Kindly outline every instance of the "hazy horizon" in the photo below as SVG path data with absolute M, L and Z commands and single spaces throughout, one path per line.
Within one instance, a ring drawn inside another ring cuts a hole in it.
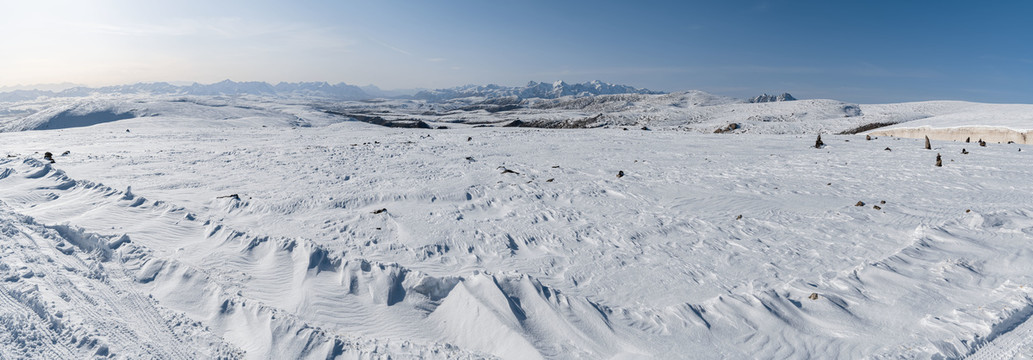
M 801 98 L 828 98 L 861 103 L 898 102 L 941 99 L 1029 104 L 1033 98 L 1033 50 L 1025 45 L 1033 41 L 1033 31 L 1023 17 L 1033 5 L 1018 2 L 975 4 L 960 1 L 903 3 L 882 1 L 848 4 L 807 1 L 760 0 L 713 3 L 648 1 L 631 5 L 620 2 L 525 2 L 517 4 L 458 1 L 440 4 L 420 2 L 303 1 L 289 4 L 271 1 L 178 2 L 158 4 L 116 0 L 92 2 L 47 1 L 0 4 L 0 30 L 7 34 L 0 42 L 6 53 L 0 60 L 0 89 L 23 85 L 73 83 L 93 87 L 143 82 L 214 83 L 222 80 L 278 82 L 322 81 L 390 89 L 445 88 L 469 84 L 518 86 L 534 81 L 578 83 L 595 80 L 663 91 L 699 90 L 737 98 L 784 91 Z

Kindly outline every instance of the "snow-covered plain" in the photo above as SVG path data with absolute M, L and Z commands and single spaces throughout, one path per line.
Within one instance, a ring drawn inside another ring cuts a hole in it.
M 350 121 L 324 112 L 325 103 L 255 97 L 100 97 L 38 100 L 3 104 L 0 127 L 8 130 L 51 129 L 0 133 L 0 357 L 5 358 L 475 358 L 983 358 L 1032 358 L 1033 333 L 1033 151 L 1022 144 L 977 144 L 938 140 L 926 151 L 921 140 L 829 134 L 878 120 L 906 123 L 943 109 L 945 102 L 859 106 L 859 113 L 834 100 L 744 104 L 699 93 L 685 93 L 674 104 L 711 98 L 700 118 L 639 118 L 594 129 L 479 128 L 462 122 L 427 120 L 450 129 L 397 129 Z M 709 135 L 710 127 L 765 113 L 782 120 L 745 122 L 745 132 Z M 369 103 L 383 111 L 416 113 L 412 102 Z M 974 125 L 992 126 L 994 119 L 1022 114 L 995 116 L 1000 106 L 987 105 Z M 649 100 L 655 114 L 686 113 L 680 106 Z M 560 110 L 531 109 L 524 115 L 549 114 L 571 120 Z M 825 148 L 813 149 L 815 131 L 824 130 Z M 622 130 L 622 124 L 646 125 L 663 131 Z

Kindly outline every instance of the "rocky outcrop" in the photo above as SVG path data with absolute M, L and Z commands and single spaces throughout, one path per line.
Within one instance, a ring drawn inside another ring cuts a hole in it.
M 786 101 L 793 101 L 798 100 L 790 94 L 786 92 L 778 95 L 772 95 L 764 94 L 757 96 L 753 98 L 747 99 L 748 102 L 753 103 L 779 102 Z

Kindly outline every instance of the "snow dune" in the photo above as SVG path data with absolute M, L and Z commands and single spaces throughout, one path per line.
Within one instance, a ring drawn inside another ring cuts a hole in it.
M 0 327 L 0 357 L 82 358 L 91 356 L 185 358 L 687 358 L 1010 358 L 1033 352 L 1033 253 L 1027 247 L 1033 235 L 1033 155 L 1020 144 L 973 145 L 936 140 L 928 151 L 918 139 L 825 135 L 826 148 L 813 149 L 813 136 L 592 129 L 551 130 L 511 128 L 395 129 L 339 120 L 304 104 L 258 99 L 193 99 L 187 103 L 148 99 L 136 109 L 150 116 L 56 130 L 0 133 Z M 937 152 L 943 156 L 944 167 L 932 166 Z M 41 159 L 43 152 L 55 153 L 53 164 Z M 866 115 L 878 120 L 879 111 L 862 108 Z M 790 107 L 786 102 L 749 106 Z

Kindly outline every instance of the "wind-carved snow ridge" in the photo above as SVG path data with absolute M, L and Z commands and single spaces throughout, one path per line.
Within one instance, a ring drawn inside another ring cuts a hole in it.
M 569 298 L 525 275 L 497 275 L 475 274 L 470 277 L 435 277 L 397 265 L 359 259 L 346 259 L 309 240 L 253 236 L 210 221 L 197 225 L 203 229 L 203 241 L 191 243 L 190 239 L 165 239 L 180 245 L 176 259 L 157 256 L 145 246 L 146 240 L 134 244 L 127 235 L 104 237 L 65 225 L 50 227 L 78 250 L 58 243 L 55 248 L 66 254 L 81 251 L 95 257 L 100 264 L 116 261 L 136 281 L 141 292 L 203 324 L 245 351 L 249 357 L 290 357 L 294 354 L 322 354 L 331 358 L 348 354 L 372 357 L 380 347 L 392 348 L 393 357 L 408 353 L 420 358 L 440 356 L 451 358 L 467 356 L 450 346 L 431 343 L 421 350 L 418 344 L 401 344 L 361 338 L 339 336 L 314 324 L 327 323 L 349 326 L 352 316 L 366 316 L 364 312 L 376 313 L 378 307 L 405 307 L 408 314 L 393 321 L 426 319 L 421 327 L 442 332 L 442 338 L 469 350 L 512 357 L 542 353 L 551 355 L 574 354 L 593 348 L 611 349 L 618 342 L 592 304 L 584 299 Z M 118 192 L 99 184 L 90 184 L 94 198 L 110 197 L 126 210 L 148 208 L 145 212 L 169 214 L 172 205 L 153 203 L 129 192 Z M 451 325 L 467 321 L 508 324 L 513 330 L 502 337 L 485 343 L 477 326 L 456 329 Z M 23 164 L 40 168 L 24 178 L 57 181 L 67 180 L 66 175 L 34 160 L 26 160 Z M 565 330 L 528 339 L 526 331 L 538 332 L 561 324 Z M 577 346 L 569 348 L 552 345 L 556 337 L 564 337 Z M 582 324 L 586 319 L 576 314 L 588 311 L 598 319 L 596 324 Z M 324 309 L 319 304 L 328 301 L 349 303 L 347 307 L 336 306 Z M 483 314 L 464 321 L 474 303 Z M 255 335 L 274 340 L 265 344 L 252 342 Z M 94 270 L 99 277 L 106 277 L 102 264 Z M 247 285 L 226 280 L 247 277 Z M 499 346 L 495 341 L 523 345 L 515 347 Z M 238 332 L 244 323 L 250 331 L 244 335 Z M 298 309 L 315 307 L 300 313 L 281 309 Z M 283 271 L 291 273 L 285 283 Z M 494 286 L 480 286 L 485 280 Z M 611 341 L 602 342 L 608 332 Z M 182 255 L 196 253 L 198 258 Z M 121 256 L 113 259 L 114 250 Z M 457 285 L 464 290 L 454 292 Z

